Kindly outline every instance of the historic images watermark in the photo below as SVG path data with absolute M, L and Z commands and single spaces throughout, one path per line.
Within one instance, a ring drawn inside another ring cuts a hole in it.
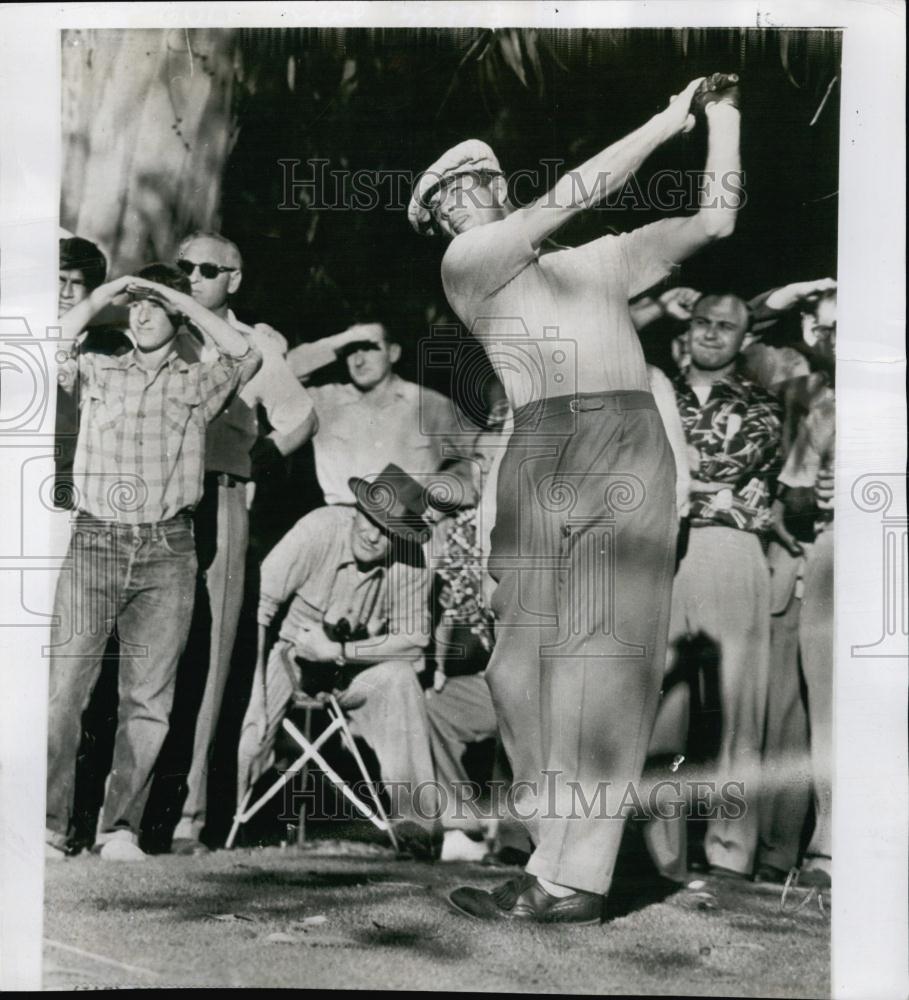
M 52 462 L 57 444 L 53 431 L 44 430 L 57 382 L 56 367 L 70 356 L 56 326 L 35 336 L 24 317 L 0 317 L 0 375 L 3 385 L 0 415 L 0 447 L 23 454 L 18 482 L 7 489 L 13 502 L 3 527 L 0 572 L 19 574 L 23 594 L 27 574 L 60 571 L 62 560 L 34 546 L 45 535 L 37 521 L 60 500 Z M 859 511 L 881 515 L 881 585 L 877 601 L 881 624 L 880 637 L 851 646 L 853 657 L 905 657 L 909 648 L 909 589 L 906 584 L 906 541 L 905 474 L 901 472 L 867 473 L 846 486 L 852 503 Z M 577 346 L 554 327 L 533 338 L 520 317 L 504 323 L 497 320 L 497 341 L 489 346 L 491 355 L 535 390 L 552 382 L 567 396 L 577 391 Z M 647 500 L 633 478 L 617 473 L 601 484 L 603 545 L 572 586 L 576 595 L 589 594 L 591 585 L 610 579 L 609 534 L 617 516 Z M 456 326 L 437 325 L 420 344 L 420 371 L 443 368 L 452 380 L 470 379 L 472 369 L 460 362 L 468 334 Z M 571 513 L 577 496 L 571 479 L 558 483 L 551 479 L 538 483 L 536 503 Z M 0 625 L 48 627 L 48 614 L 22 600 L 19 607 L 4 606 Z M 110 483 L 112 501 L 130 508 L 143 484 L 114 479 Z M 528 627 L 557 626 L 571 636 L 591 627 L 587 616 L 575 615 L 566 623 L 530 621 Z M 475 393 L 473 406 L 466 407 L 464 434 L 476 434 L 483 409 L 482 393 Z M 456 489 L 451 480 L 437 474 L 425 478 L 427 491 Z M 553 571 L 553 566 L 529 555 L 520 568 L 521 572 Z M 537 423 L 524 428 L 545 447 L 547 431 Z M 594 626 L 610 628 L 609 604 Z M 74 483 L 71 501 L 78 509 L 79 487 Z M 431 538 L 427 547 L 431 567 L 436 559 Z M 494 448 L 505 448 L 509 437 L 504 434 Z M 478 523 L 478 532 L 489 528 Z M 99 623 L 86 622 L 87 629 Z
M 389 817 L 413 816 L 429 822 L 441 816 L 456 824 L 512 821 L 523 825 L 555 820 L 673 820 L 685 816 L 737 820 L 747 814 L 746 782 L 665 778 L 652 781 L 617 783 L 604 780 L 592 784 L 564 779 L 561 771 L 543 770 L 540 782 L 520 781 L 512 783 L 494 780 L 485 785 L 466 780 L 447 784 L 428 780 L 415 785 L 407 782 L 382 782 L 382 787 L 389 801 Z M 307 815 L 316 813 L 326 818 L 352 818 L 357 814 L 348 799 L 330 792 L 326 782 L 315 784 L 310 773 L 303 787 L 288 784 L 285 788 L 280 820 L 292 823 L 304 807 Z M 370 792 L 362 780 L 349 788 L 362 802 L 369 802 Z
M 703 170 L 662 169 L 641 180 L 632 172 L 617 178 L 605 171 L 597 175 L 592 183 L 561 159 L 543 159 L 538 167 L 518 170 L 507 176 L 510 206 L 516 210 L 538 202 L 542 208 L 560 208 L 555 184 L 566 177 L 570 182 L 561 188 L 571 204 L 598 204 L 600 208 L 642 212 L 656 210 L 672 213 L 699 208 L 743 208 L 747 201 L 744 170 L 719 175 Z M 426 175 L 407 170 L 332 169 L 328 159 L 281 158 L 277 162 L 281 175 L 282 200 L 277 207 L 283 211 L 315 210 L 370 212 L 378 209 L 398 212 L 406 210 L 417 180 Z M 460 175 L 455 206 L 482 204 L 483 175 Z M 708 203 L 703 200 L 709 189 L 718 189 L 719 193 Z M 602 192 L 611 191 L 606 198 Z

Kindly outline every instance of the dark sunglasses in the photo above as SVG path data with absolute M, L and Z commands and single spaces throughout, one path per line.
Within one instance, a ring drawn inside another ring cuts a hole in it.
M 198 263 L 182 258 L 176 261 L 176 265 L 186 276 L 192 276 L 197 267 L 203 278 L 210 280 L 216 278 L 219 274 L 233 271 L 237 268 L 227 266 L 223 266 L 208 262 Z

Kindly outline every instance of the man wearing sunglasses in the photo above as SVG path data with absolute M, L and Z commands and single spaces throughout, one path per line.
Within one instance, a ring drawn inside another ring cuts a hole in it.
M 189 280 L 193 299 L 237 330 L 263 355 L 263 367 L 210 425 L 206 441 L 204 492 L 195 516 L 199 574 L 195 620 L 191 639 L 181 662 L 178 695 L 165 755 L 178 757 L 190 731 L 193 735 L 192 756 L 187 779 L 188 791 L 170 849 L 177 854 L 202 854 L 208 851 L 200 838 L 206 822 L 208 771 L 244 593 L 245 564 L 249 533 L 247 486 L 314 435 L 318 422 L 309 396 L 290 371 L 268 326 L 251 327 L 239 321 L 228 304 L 242 282 L 242 257 L 236 244 L 217 233 L 195 232 L 181 242 L 175 264 Z M 262 405 L 272 429 L 267 435 L 258 433 L 257 407 Z M 209 663 L 199 704 L 199 673 L 205 660 Z M 204 616 L 210 611 L 210 630 Z M 162 774 L 172 769 L 158 768 Z

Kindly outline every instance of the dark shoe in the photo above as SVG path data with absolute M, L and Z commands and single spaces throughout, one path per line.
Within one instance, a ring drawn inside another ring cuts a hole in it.
M 768 864 L 763 864 L 758 867 L 754 877 L 755 883 L 760 883 L 778 885 L 784 885 L 788 876 L 788 872 Z
M 200 841 L 194 838 L 176 838 L 172 841 L 170 854 L 181 856 L 199 856 L 208 854 L 210 851 L 208 847 Z
M 524 868 L 529 860 L 530 854 L 517 848 L 506 846 L 485 854 L 481 861 L 484 866 L 497 868 L 516 867 Z
M 440 858 L 443 838 L 441 830 L 435 831 L 411 821 L 402 821 L 394 825 L 394 832 L 397 843 L 397 858 L 402 859 L 410 859 L 422 861 L 434 861 Z
M 535 877 L 523 874 L 506 882 L 491 891 L 470 887 L 460 887 L 452 891 L 448 897 L 448 902 L 455 911 L 465 916 L 481 920 L 512 920 L 514 906 L 524 890 L 536 883 Z
M 570 923 L 582 925 L 597 924 L 602 922 L 605 896 L 580 890 L 564 897 L 557 897 L 550 894 L 535 880 L 519 897 L 513 907 L 512 914 L 514 919 L 531 921 L 548 924 L 557 923 Z

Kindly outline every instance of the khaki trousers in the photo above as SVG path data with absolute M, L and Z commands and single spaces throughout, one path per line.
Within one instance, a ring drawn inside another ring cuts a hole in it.
M 536 845 L 527 872 L 577 889 L 606 894 L 610 886 L 628 805 L 628 789 L 640 780 L 657 705 L 664 666 L 676 532 L 674 461 L 652 395 L 641 391 L 554 398 L 520 408 L 497 481 L 497 514 L 488 569 L 498 585 L 491 603 L 496 617 L 496 643 L 486 675 L 514 778 L 515 806 Z
M 763 750 L 763 793 L 760 810 L 760 839 L 758 861 L 786 872 L 797 864 L 801 838 L 811 799 L 811 777 L 809 759 L 808 714 L 801 688 L 799 637 L 802 597 L 796 595 L 796 577 L 803 557 L 791 555 L 778 543 L 771 543 L 768 555 L 772 576 L 772 590 L 776 596 L 771 616 L 771 648 L 766 723 Z
M 239 482 L 231 486 L 212 484 L 205 487 L 217 491 L 217 503 L 214 553 L 204 573 L 211 616 L 210 643 L 208 647 L 208 666 L 203 696 L 195 723 L 191 763 L 187 779 L 188 789 L 174 837 L 198 839 L 206 824 L 208 776 L 223 696 L 228 678 L 244 593 L 245 561 L 248 542 L 248 519 L 245 484 Z M 181 669 L 199 669 L 201 665 L 183 663 Z
M 717 792 L 705 839 L 705 850 L 709 864 L 751 875 L 758 844 L 760 790 L 758 786 L 767 697 L 770 637 L 770 584 L 767 564 L 757 535 L 723 526 L 692 527 L 688 547 L 678 569 L 673 589 L 670 633 L 670 650 L 686 638 L 698 637 L 712 646 L 718 665 L 718 702 L 720 741 L 713 775 Z M 679 850 L 678 858 L 663 857 L 661 866 L 674 870 L 685 860 L 684 816 L 678 820 L 656 820 L 650 838 Z M 675 731 L 677 739 L 684 740 L 688 725 L 688 697 L 675 695 L 661 706 L 658 726 L 662 732 Z M 739 805 L 730 810 L 722 805 L 724 785 L 746 803 L 743 816 Z M 675 830 L 659 832 L 661 825 L 670 824 Z

